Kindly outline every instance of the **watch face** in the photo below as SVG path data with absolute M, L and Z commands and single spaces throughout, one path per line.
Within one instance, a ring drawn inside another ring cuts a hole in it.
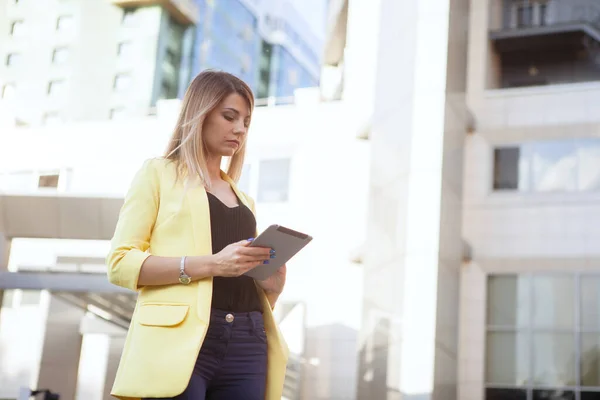
M 186 276 L 180 276 L 179 279 L 180 283 L 187 285 L 188 284 L 191 282 L 191 278 Z

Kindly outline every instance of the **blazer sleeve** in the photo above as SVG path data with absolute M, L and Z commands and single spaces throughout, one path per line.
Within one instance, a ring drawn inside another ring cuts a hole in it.
M 150 255 L 147 251 L 150 245 L 150 240 L 158 212 L 159 202 L 159 178 L 155 164 L 157 160 L 153 159 L 146 161 L 142 167 L 136 174 L 127 193 L 122 207 L 111 243 L 110 251 L 106 260 L 108 271 L 108 278 L 111 283 L 134 291 L 138 291 L 138 280 L 142 265 Z

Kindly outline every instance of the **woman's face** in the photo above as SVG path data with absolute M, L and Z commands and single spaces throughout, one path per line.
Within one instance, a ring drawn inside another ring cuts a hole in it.
M 204 142 L 208 151 L 211 156 L 220 156 L 229 157 L 233 156 L 246 140 L 248 127 L 250 122 L 250 111 L 246 102 L 243 97 L 236 93 L 226 97 L 213 111 L 209 113 L 203 125 L 203 132 Z

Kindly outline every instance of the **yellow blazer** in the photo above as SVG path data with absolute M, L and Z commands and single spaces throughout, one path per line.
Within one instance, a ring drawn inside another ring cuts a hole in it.
M 160 256 L 186 256 L 207 255 L 212 253 L 210 217 L 206 191 L 200 186 L 185 188 L 181 182 L 176 182 L 175 164 L 165 159 L 152 159 L 147 161 L 136 175 L 125 199 L 107 257 L 108 277 L 111 283 L 139 292 L 138 297 L 111 395 L 121 399 L 138 399 L 146 397 L 173 397 L 183 392 L 188 384 L 208 327 L 212 294 L 212 277 L 196 281 L 188 285 L 177 284 L 173 285 L 138 287 L 138 279 L 142 263 L 150 254 Z M 268 340 L 268 359 L 266 400 L 281 400 L 288 355 L 288 348 L 275 322 L 270 305 L 263 291 L 257 287 L 263 306 L 265 328 Z M 254 202 L 237 188 L 230 178 L 223 174 L 241 200 L 255 213 Z

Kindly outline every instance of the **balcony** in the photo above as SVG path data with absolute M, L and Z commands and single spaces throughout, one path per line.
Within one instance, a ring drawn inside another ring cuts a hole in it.
M 600 3 L 596 0 L 491 0 L 490 38 L 498 57 L 500 72 L 500 87 L 520 87 L 595 81 L 600 80 Z
M 196 4 L 191 0 L 111 0 L 112 3 L 123 8 L 134 8 L 157 5 L 164 7 L 176 21 L 184 25 L 196 24 L 199 16 L 199 10 Z

